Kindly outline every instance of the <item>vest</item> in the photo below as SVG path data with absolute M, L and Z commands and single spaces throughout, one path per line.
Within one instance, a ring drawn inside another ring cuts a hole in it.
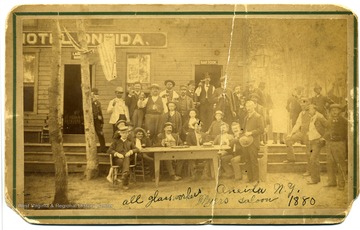
M 204 84 L 201 88 L 201 92 L 199 98 L 200 100 L 204 100 L 206 99 L 206 95 L 205 86 Z M 207 98 L 208 100 L 212 97 L 213 93 L 214 86 L 213 86 L 210 84 L 208 88 L 208 90 L 207 94 L 208 98 Z
M 160 96 L 158 98 L 154 103 L 150 95 L 146 106 L 146 114 L 162 114 L 164 110 L 162 99 Z

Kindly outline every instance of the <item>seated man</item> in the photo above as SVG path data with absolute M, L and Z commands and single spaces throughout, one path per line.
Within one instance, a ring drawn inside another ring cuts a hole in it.
M 173 126 L 171 122 L 166 122 L 164 125 L 164 132 L 161 133 L 157 135 L 156 144 L 156 146 L 161 146 L 166 147 L 177 146 L 182 145 L 182 141 L 179 136 L 178 134 L 174 134 L 172 131 L 173 130 Z M 165 161 L 165 164 L 170 176 L 172 180 L 177 181 L 182 179 L 179 175 L 181 172 L 184 161 L 180 160 L 176 162 L 176 171 L 178 175 L 176 175 L 173 167 L 173 161 Z
M 241 133 L 241 128 L 239 123 L 235 122 L 233 122 L 231 126 L 232 131 L 234 135 L 234 139 L 230 142 L 230 150 L 225 154 L 221 157 L 221 167 L 224 169 L 225 173 L 225 177 L 230 177 L 235 176 L 235 180 L 241 180 L 242 178 L 241 170 L 239 164 L 240 162 L 244 160 L 243 157 L 243 152 L 241 151 L 241 147 L 239 141 L 239 140 Z M 231 161 L 231 167 L 229 164 Z
M 229 125 L 226 123 L 222 123 L 220 127 L 220 129 L 221 133 L 215 137 L 214 144 L 215 145 L 225 145 L 229 146 L 231 141 L 235 138 L 234 137 L 233 135 L 228 133 L 229 129 Z
M 128 127 L 126 126 L 122 126 L 124 127 L 121 127 L 118 134 L 111 145 L 108 150 L 108 153 L 112 155 L 113 163 L 112 161 L 113 165 L 121 166 L 120 167 L 120 168 L 122 172 L 122 182 L 123 188 L 126 190 L 130 188 L 128 187 L 129 181 L 129 175 L 130 157 L 134 154 L 140 151 L 135 146 L 134 142 L 128 140 Z M 113 169 L 111 168 L 107 177 L 107 181 L 113 182 L 112 179 Z
M 201 146 L 206 140 L 207 136 L 202 130 L 203 123 L 200 121 L 196 121 L 192 124 L 195 130 L 191 130 L 186 137 L 186 141 L 189 146 Z M 190 170 L 191 176 L 193 180 L 197 179 L 196 176 L 196 160 L 190 160 L 189 163 Z M 209 165 L 208 161 L 206 161 L 202 175 L 202 179 L 206 179 L 208 176 L 209 169 L 210 165 Z
M 149 136 L 147 135 L 145 130 L 139 127 L 137 128 L 135 128 L 134 133 L 135 139 L 134 137 L 134 142 L 135 146 L 140 150 L 140 153 L 142 149 L 146 147 L 150 147 L 152 145 Z M 149 167 L 150 173 L 150 177 L 154 178 L 154 158 L 152 153 L 150 156 L 150 153 L 142 153 L 137 156 L 142 158 L 143 159 L 145 164 Z

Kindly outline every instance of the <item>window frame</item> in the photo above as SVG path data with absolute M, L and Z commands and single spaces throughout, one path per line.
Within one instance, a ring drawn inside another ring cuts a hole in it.
M 23 72 L 22 77 L 23 88 L 22 86 L 23 102 L 24 103 L 25 103 L 24 98 L 24 91 L 25 87 L 33 87 L 34 91 L 34 95 L 33 99 L 34 101 L 33 106 L 33 110 L 31 111 L 25 111 L 23 103 L 23 109 L 24 114 L 37 114 L 38 104 L 38 100 L 37 102 L 38 96 L 38 83 L 39 75 L 38 77 L 39 69 L 39 50 L 33 49 L 24 49 L 23 52 L 23 58 L 25 54 L 31 54 L 35 56 L 34 73 L 34 82 L 32 83 L 25 83 L 24 80 L 24 62 L 22 62 L 22 68 Z

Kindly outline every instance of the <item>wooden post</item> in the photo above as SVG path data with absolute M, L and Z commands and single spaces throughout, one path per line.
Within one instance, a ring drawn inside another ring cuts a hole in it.
M 68 192 L 67 169 L 67 165 L 65 156 L 63 148 L 62 124 L 60 121 L 61 117 L 61 108 L 62 106 L 60 97 L 62 96 L 61 91 L 62 91 L 61 84 L 62 80 L 61 67 L 61 32 L 59 22 L 58 20 L 53 20 L 52 27 L 53 40 L 52 47 L 52 76 L 50 80 L 50 86 L 48 90 L 49 96 L 49 122 L 48 120 L 51 148 L 54 156 L 55 170 L 55 194 L 53 204 L 68 204 Z
M 91 97 L 90 72 L 89 69 L 89 60 L 87 50 L 88 50 L 87 43 L 85 28 L 83 19 L 79 19 L 77 22 L 78 34 L 78 38 L 82 51 L 80 51 L 81 55 L 81 82 L 83 106 L 84 120 L 85 135 L 86 151 L 87 164 L 85 174 L 87 179 L 89 180 L 98 176 L 98 162 L 96 141 L 93 116 Z

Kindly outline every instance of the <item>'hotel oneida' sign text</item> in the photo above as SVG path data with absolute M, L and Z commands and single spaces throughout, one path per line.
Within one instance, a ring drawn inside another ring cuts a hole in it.
M 104 36 L 111 34 L 115 35 L 115 47 L 157 47 L 159 48 L 167 46 L 167 37 L 166 33 L 107 33 L 91 32 L 86 33 L 88 46 L 96 46 L 103 42 Z M 53 37 L 51 32 L 23 32 L 22 42 L 23 40 L 23 46 L 30 47 L 50 47 L 52 43 Z M 72 43 L 66 34 L 62 32 L 62 47 L 71 47 Z M 74 40 L 79 43 L 77 37 L 77 32 L 68 32 Z

